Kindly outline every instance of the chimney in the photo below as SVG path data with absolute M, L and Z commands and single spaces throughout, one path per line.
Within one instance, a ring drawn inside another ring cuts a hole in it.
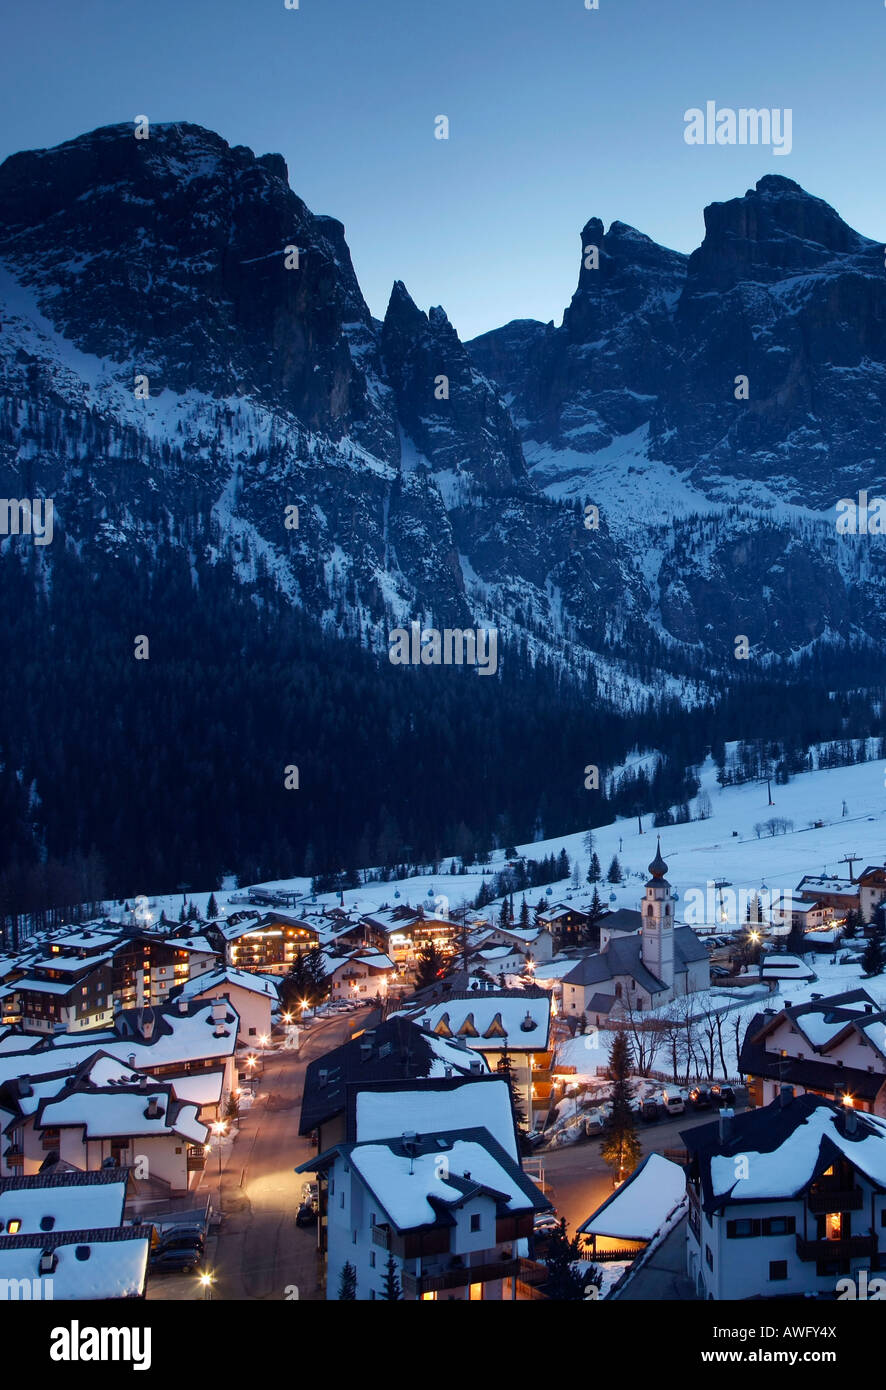
M 187 1014 L 188 1010 L 188 1000 L 184 995 L 180 995 L 177 1000 L 178 1010 L 181 1015 Z
M 150 1042 L 152 1038 L 154 1029 L 154 1020 L 153 1013 L 149 1013 L 143 1018 L 141 1031 L 145 1041 Z
M 328 1083 L 328 1069 L 320 1069 L 318 1073 L 319 1085 L 324 1088 Z
M 864 1006 L 864 1014 L 872 1014 L 874 1010 L 874 1005 L 871 1003 L 866 1003 Z
M 779 1103 L 781 1107 L 786 1107 L 794 1099 L 794 1089 L 791 1085 L 781 1084 L 779 1094 Z
M 225 1021 L 227 1014 L 227 1002 L 223 999 L 218 999 L 213 1001 L 211 1015 L 213 1021 Z
M 157 1096 L 151 1096 L 148 1102 L 148 1105 L 145 1111 L 145 1118 L 150 1119 L 156 1119 L 160 1117 L 161 1113 L 159 1099 Z
M 469 1065 L 470 1074 L 483 1074 L 483 1068 L 482 1061 L 478 1058 L 472 1058 Z
M 362 1040 L 360 1046 L 360 1058 L 361 1062 L 367 1062 L 371 1059 L 373 1052 L 373 1046 L 371 1040 Z
M 844 1131 L 847 1136 L 853 1136 L 857 1133 L 858 1125 L 858 1118 L 857 1113 L 854 1108 L 844 1107 Z
M 136 1063 L 136 1054 L 133 1053 L 128 1055 L 128 1064 L 130 1068 L 135 1069 Z
M 732 1131 L 734 1115 L 734 1110 L 729 1107 L 722 1107 L 719 1112 L 719 1138 L 721 1143 L 725 1143 L 732 1137 Z

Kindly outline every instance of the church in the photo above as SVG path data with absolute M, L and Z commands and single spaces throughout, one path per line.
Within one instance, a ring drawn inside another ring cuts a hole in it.
M 665 1005 L 676 997 L 709 988 L 710 970 L 707 952 L 691 927 L 674 925 L 674 904 L 659 841 L 655 858 L 649 866 L 650 878 L 646 884 L 642 912 L 620 910 L 607 928 L 607 918 L 601 920 L 602 951 L 580 959 L 562 981 L 564 1015 L 579 1017 L 583 1012 L 590 1023 L 602 1026 L 626 1007 L 644 1011 Z

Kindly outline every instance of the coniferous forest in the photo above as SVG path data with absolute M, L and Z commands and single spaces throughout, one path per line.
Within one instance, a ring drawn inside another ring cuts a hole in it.
M 358 867 L 470 862 L 488 851 L 610 822 L 617 814 L 680 818 L 697 789 L 693 771 L 709 752 L 723 764 L 725 739 L 750 741 L 726 780 L 758 775 L 788 776 L 804 767 L 807 745 L 832 739 L 835 762 L 863 755 L 845 739 L 882 733 L 874 657 L 860 652 L 837 673 L 817 657 L 801 670 L 803 699 L 778 675 L 734 680 L 705 705 L 689 711 L 677 705 L 620 713 L 601 707 L 593 689 L 564 670 L 531 665 L 525 651 L 504 649 L 499 674 L 489 680 L 468 667 L 397 668 L 355 643 L 331 638 L 279 600 L 271 589 L 240 590 L 223 567 L 204 565 L 177 548 L 161 549 L 150 567 L 112 555 L 82 564 L 72 547 L 55 546 L 51 584 L 41 583 L 33 553 L 11 545 L 0 560 L 3 650 L 7 658 L 0 668 L 6 735 L 0 775 L 0 887 L 3 914 L 90 901 L 106 896 L 215 887 L 227 873 L 247 882 L 294 874 L 337 875 Z M 667 749 L 654 772 L 611 774 L 636 749 Z M 599 767 L 600 789 L 585 789 L 585 768 Z M 148 659 L 134 657 L 138 637 L 148 637 Z M 297 789 L 285 781 L 297 767 Z

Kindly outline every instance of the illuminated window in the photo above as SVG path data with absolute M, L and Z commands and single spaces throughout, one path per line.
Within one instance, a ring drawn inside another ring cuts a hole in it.
M 836 1213 L 828 1213 L 825 1218 L 826 1222 L 826 1238 L 829 1240 L 838 1240 L 842 1238 L 843 1224 L 843 1214 L 838 1212 Z
M 480 1283 L 471 1283 L 469 1291 L 469 1297 L 470 1301 L 482 1301 L 483 1297 L 483 1285 Z
M 12 1219 L 8 1221 L 7 1232 L 10 1235 L 14 1235 L 20 1232 L 21 1226 L 21 1219 Z

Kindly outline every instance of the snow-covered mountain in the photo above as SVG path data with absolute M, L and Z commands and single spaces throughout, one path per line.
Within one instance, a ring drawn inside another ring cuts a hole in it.
M 438 627 L 496 624 L 500 649 L 551 656 L 616 707 L 679 691 L 688 704 L 703 697 L 714 674 L 733 668 L 734 636 L 747 634 L 753 655 L 767 659 L 859 637 L 880 640 L 886 611 L 880 541 L 835 535 L 833 508 L 838 497 L 877 486 L 886 401 L 883 249 L 852 232 L 828 206 L 785 179 L 767 177 L 745 198 L 707 209 L 707 238 L 688 259 L 619 224 L 587 223 L 579 285 L 561 328 L 517 322 L 464 346 L 441 308 L 422 313 L 398 281 L 383 324 L 372 318 L 356 280 L 341 222 L 313 214 L 291 189 L 282 156 L 255 154 L 193 124 L 171 123 L 137 141 L 129 124 L 103 128 L 50 150 L 19 153 L 0 166 L 0 484 L 8 497 L 52 496 L 57 527 L 80 555 L 156 554 L 161 542 L 229 566 L 244 585 L 266 582 L 332 631 L 385 650 L 389 628 L 419 618 Z M 749 375 L 750 400 L 733 399 L 736 374 Z M 586 268 L 586 245 L 599 245 L 599 269 Z M 586 526 L 585 502 L 600 507 L 599 525 Z M 52 572 L 52 546 L 38 560 Z

